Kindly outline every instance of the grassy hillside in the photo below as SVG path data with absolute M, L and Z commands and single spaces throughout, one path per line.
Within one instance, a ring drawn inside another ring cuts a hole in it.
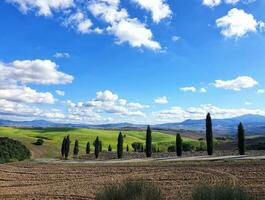
M 103 150 L 107 150 L 108 145 L 111 144 L 114 150 L 116 149 L 118 133 L 118 131 L 108 130 L 85 129 L 73 128 L 37 128 L 33 129 L 27 128 L 20 128 L 0 127 L 0 137 L 4 136 L 18 140 L 22 142 L 32 151 L 33 157 L 58 157 L 60 154 L 61 142 L 64 136 L 69 134 L 71 139 L 71 151 L 72 151 L 75 139 L 79 140 L 80 149 L 80 153 L 83 154 L 85 153 L 85 147 L 88 140 L 92 145 L 97 135 L 103 143 Z M 153 132 L 152 135 L 153 140 L 153 144 L 157 146 L 162 150 L 166 150 L 169 145 L 175 143 L 175 136 L 158 132 Z M 123 131 L 122 133 L 127 136 L 124 139 L 124 148 L 128 144 L 131 151 L 132 149 L 131 144 L 134 142 L 138 142 L 145 143 L 145 131 Z M 195 147 L 199 144 L 198 140 L 187 138 L 183 138 L 184 142 L 193 144 Z M 42 138 L 46 142 L 41 146 L 37 146 L 33 144 L 38 138 Z M 92 148 L 93 151 L 93 145 Z

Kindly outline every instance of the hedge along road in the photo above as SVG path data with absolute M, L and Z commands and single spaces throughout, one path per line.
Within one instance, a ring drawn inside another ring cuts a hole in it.
M 235 160 L 265 160 L 265 156 L 258 156 L 238 155 L 233 155 L 229 156 L 204 156 L 184 157 L 171 157 L 153 158 L 133 159 L 125 159 L 105 160 L 66 160 L 56 159 L 42 158 L 33 160 L 36 162 L 43 163 L 52 163 L 56 164 L 61 163 L 61 164 L 65 163 L 74 164 L 82 164 L 80 163 L 87 164 L 108 164 L 123 163 L 127 163 L 148 162 L 167 162 L 172 161 L 176 162 L 191 161 L 214 161 Z

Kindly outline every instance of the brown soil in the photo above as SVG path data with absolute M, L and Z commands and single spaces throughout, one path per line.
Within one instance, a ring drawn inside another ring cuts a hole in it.
M 145 179 L 154 182 L 160 189 L 165 199 L 170 200 L 181 199 L 189 200 L 191 196 L 192 187 L 201 183 L 211 184 L 224 183 L 237 184 L 246 187 L 248 191 L 259 195 L 264 198 L 265 196 L 265 161 L 255 161 L 249 162 L 245 161 L 239 162 L 209 162 L 193 163 L 189 162 L 185 163 L 139 163 L 108 165 L 100 164 L 96 165 L 68 164 L 42 164 L 31 162 L 25 162 L 0 165 L 0 199 L 93 199 L 97 191 L 108 184 L 116 184 L 125 179 Z

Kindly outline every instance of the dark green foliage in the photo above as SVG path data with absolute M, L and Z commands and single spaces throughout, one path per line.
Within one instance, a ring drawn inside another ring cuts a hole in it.
M 98 158 L 100 150 L 100 143 L 98 135 L 96 139 L 94 142 L 95 151 L 94 151 L 96 159 L 97 158 Z
M 30 158 L 31 154 L 27 147 L 20 142 L 9 138 L 4 137 L 0 137 L 0 163 L 4 163 L 13 161 L 14 160 L 21 161 Z
M 108 150 L 110 152 L 112 152 L 112 147 L 109 143 Z
M 219 185 L 215 186 L 201 185 L 197 187 L 193 190 L 192 196 L 192 200 L 258 200 L 260 199 L 249 194 L 243 189 L 239 187 L 234 186 L 230 186 L 229 184 L 227 185 Z
M 168 148 L 168 152 L 176 152 L 176 146 L 174 145 L 170 145 Z
M 135 143 L 131 143 L 133 144 L 131 145 L 135 152 L 142 152 L 141 149 L 142 151 L 143 144 L 138 142 L 133 142 Z
M 152 152 L 157 152 L 157 150 L 156 145 L 153 145 L 152 143 Z
M 43 145 L 44 141 L 42 138 L 38 138 L 36 142 L 32 144 L 40 146 Z
M 188 143 L 183 143 L 182 146 L 184 152 L 186 152 L 194 150 L 194 146 L 192 144 Z
M 198 147 L 197 145 L 195 148 L 195 151 L 206 151 L 207 149 L 205 142 L 203 142 L 201 141 Z
M 151 133 L 152 133 L 150 126 L 147 127 L 146 136 L 146 157 L 151 157 L 152 153 L 152 137 Z
M 207 151 L 208 155 L 212 155 L 213 153 L 213 137 L 212 126 L 212 122 L 211 118 L 210 113 L 208 113 L 206 119 L 206 135 Z
M 128 153 L 129 151 L 129 147 L 127 143 L 126 150 Z
M 90 154 L 91 149 L 90 148 L 90 142 L 87 142 L 86 149 L 86 154 Z
M 182 148 L 183 150 L 182 143 L 182 139 L 179 133 L 178 135 L 177 133 L 176 138 L 176 150 L 177 156 L 182 156 Z
M 65 155 L 66 145 L 66 138 L 65 136 L 62 142 L 61 151 L 61 155 L 63 159 Z
M 121 132 L 120 131 L 118 138 L 117 150 L 117 154 L 118 158 L 122 158 L 123 154 L 123 136 Z
M 240 155 L 244 155 L 245 153 L 245 133 L 244 128 L 242 123 L 240 122 L 239 126 L 238 127 L 238 147 L 239 153 Z
M 101 191 L 96 194 L 96 200 L 160 200 L 162 199 L 161 194 L 158 188 L 153 184 L 149 182 L 145 181 L 126 181 L 120 185 L 114 186 L 107 186 Z
M 73 153 L 75 157 L 78 156 L 79 150 L 79 146 L 77 138 L 75 141 Z
M 246 148 L 249 150 L 265 150 L 265 142 L 259 142 L 256 144 L 252 144 L 247 146 Z
M 70 151 L 70 137 L 69 134 L 66 138 L 65 145 L 65 159 L 68 159 Z
M 102 152 L 102 148 L 103 144 L 102 146 L 102 141 L 99 141 L 99 151 Z

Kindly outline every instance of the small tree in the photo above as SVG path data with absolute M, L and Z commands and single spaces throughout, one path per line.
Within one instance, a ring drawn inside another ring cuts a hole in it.
M 152 153 L 152 140 L 151 131 L 152 133 L 150 126 L 147 127 L 146 136 L 146 157 L 151 157 Z
M 86 154 L 90 154 L 90 142 L 87 142 L 86 149 Z
M 75 143 L 73 153 L 75 157 L 77 157 L 79 152 L 79 146 L 78 141 L 76 138 Z
M 65 145 L 65 159 L 68 159 L 70 150 L 70 137 L 69 134 L 66 138 Z
M 66 149 L 66 138 L 65 136 L 62 142 L 61 151 L 61 155 L 63 159 L 65 155 L 65 149 L 66 151 L 65 147 Z
M 129 151 L 129 147 L 127 143 L 126 150 L 128 153 Z
M 208 155 L 212 155 L 213 153 L 213 137 L 212 126 L 212 122 L 211 117 L 209 112 L 206 117 L 206 135 L 207 151 Z
M 108 150 L 110 152 L 112 152 L 112 147 L 109 143 Z
M 97 136 L 95 141 L 94 142 L 95 151 L 94 151 L 96 159 L 98 158 L 100 150 L 100 144 L 99 137 Z
M 176 138 L 176 150 L 177 156 L 182 156 L 182 139 L 179 133 L 178 135 L 177 133 Z
M 120 131 L 118 138 L 117 150 L 117 154 L 118 158 L 122 158 L 123 154 L 123 136 L 121 132 Z
M 240 155 L 244 155 L 245 153 L 245 133 L 244 128 L 242 123 L 240 121 L 240 124 L 238 126 L 238 147 L 239 153 Z

